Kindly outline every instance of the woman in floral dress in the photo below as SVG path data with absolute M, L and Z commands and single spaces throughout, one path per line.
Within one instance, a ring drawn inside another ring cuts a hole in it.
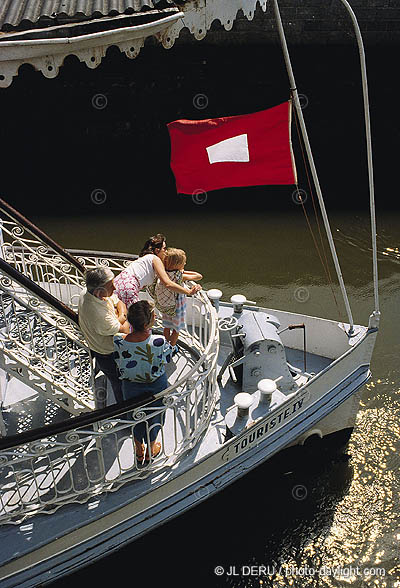
M 122 393 L 125 400 L 144 400 L 160 392 L 169 387 L 165 370 L 165 364 L 171 360 L 171 346 L 162 335 L 153 335 L 151 329 L 154 323 L 154 305 L 146 300 L 141 300 L 131 305 L 128 310 L 127 320 L 132 328 L 132 332 L 125 337 L 114 335 L 114 356 L 122 383 Z M 163 423 L 164 411 L 148 411 L 148 407 L 159 409 L 164 406 L 159 399 L 149 404 L 145 404 L 144 411 L 149 415 L 155 412 L 153 416 L 135 425 L 134 434 L 137 460 L 141 463 L 144 459 L 148 461 L 158 455 L 161 450 L 161 444 L 156 439 Z M 143 445 L 147 445 L 147 450 L 145 454 Z

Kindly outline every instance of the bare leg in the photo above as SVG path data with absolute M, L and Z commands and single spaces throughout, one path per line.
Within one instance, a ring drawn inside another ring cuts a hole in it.
M 179 335 L 179 333 L 177 331 L 173 330 L 171 335 L 169 341 L 172 346 L 175 346 L 177 342 Z
M 165 338 L 168 342 L 170 341 L 171 333 L 169 328 L 165 328 L 164 327 L 163 332 Z
M 150 443 L 150 445 L 151 457 L 154 458 L 160 453 L 161 449 L 161 443 L 157 442 L 158 441 L 154 441 Z M 148 461 L 149 457 L 149 453 L 147 450 L 146 454 L 146 458 Z
M 144 447 L 143 443 L 138 441 L 139 440 L 134 439 L 134 440 L 136 451 L 137 458 L 140 460 L 143 460 L 144 454 Z

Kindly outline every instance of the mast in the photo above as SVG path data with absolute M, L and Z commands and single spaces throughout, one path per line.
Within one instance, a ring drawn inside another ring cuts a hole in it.
M 349 335 L 354 331 L 353 327 L 354 323 L 346 289 L 343 278 L 329 222 L 315 165 L 302 111 L 299 100 L 293 71 L 287 45 L 277 0 L 273 0 L 275 16 L 289 80 L 294 103 L 298 117 L 308 159 L 322 215 L 323 220 L 329 244 L 344 302 L 348 318 L 350 324 Z

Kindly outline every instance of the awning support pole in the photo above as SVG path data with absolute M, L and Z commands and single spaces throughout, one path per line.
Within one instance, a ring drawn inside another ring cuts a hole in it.
M 314 161 L 302 111 L 299 99 L 292 67 L 286 41 L 277 0 L 273 0 L 276 21 L 289 79 L 294 103 L 298 117 L 303 138 L 312 175 L 318 198 L 330 248 L 343 297 L 350 326 L 349 335 L 354 331 L 353 327 L 354 323 L 350 306 L 339 262 L 336 251 L 330 226 Z

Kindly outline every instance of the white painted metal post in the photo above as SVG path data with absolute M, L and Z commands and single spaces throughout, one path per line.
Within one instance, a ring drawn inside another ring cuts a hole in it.
M 357 19 L 349 3 L 345 0 L 340 0 L 347 10 L 350 15 L 355 33 L 359 51 L 362 82 L 364 109 L 365 126 L 366 136 L 370 199 L 371 231 L 373 259 L 373 272 L 374 290 L 375 314 L 379 319 L 379 301 L 378 278 L 377 252 L 376 233 L 376 221 L 375 208 L 374 185 L 372 149 L 370 122 L 369 102 L 366 63 L 364 46 L 360 29 Z
M 274 0 L 274 7 L 275 15 L 289 79 L 295 107 L 299 120 L 306 150 L 311 171 L 317 194 L 325 227 L 330 248 L 343 297 L 350 326 L 349 334 L 353 332 L 353 318 L 339 262 L 336 251 L 330 226 L 315 165 L 303 115 L 299 100 L 294 76 L 286 41 L 277 0 Z

